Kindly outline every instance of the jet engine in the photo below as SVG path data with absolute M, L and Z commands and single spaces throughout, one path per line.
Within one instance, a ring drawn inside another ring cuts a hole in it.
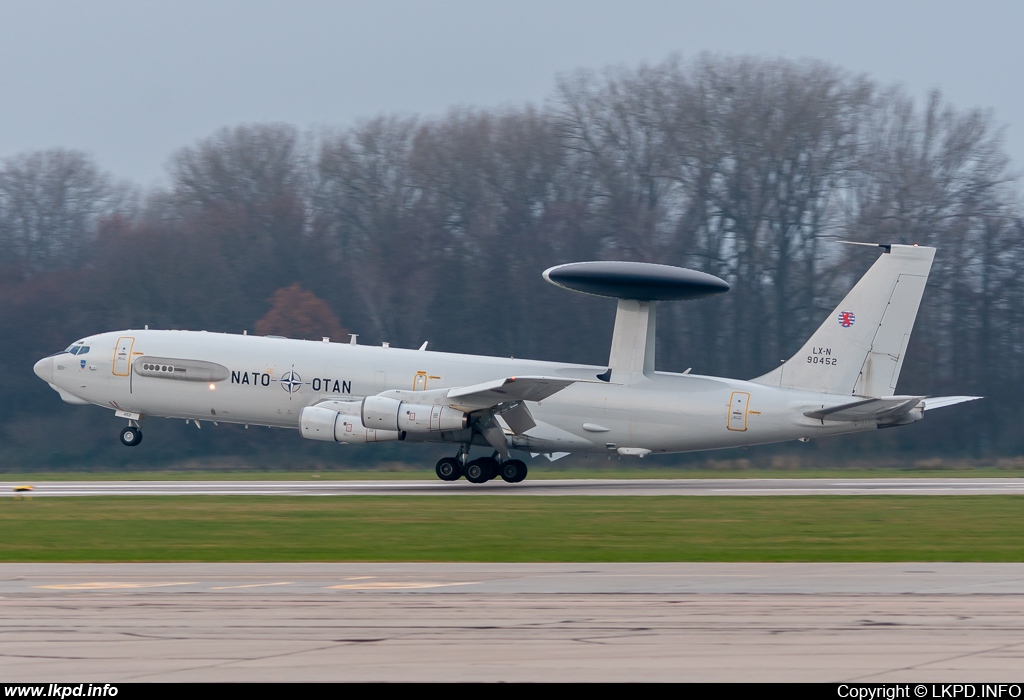
M 464 430 L 468 425 L 468 416 L 463 411 L 447 406 L 415 404 L 384 396 L 370 396 L 363 400 L 360 414 L 363 425 L 370 429 L 416 433 Z
M 319 405 L 306 407 L 300 412 L 299 425 L 302 436 L 308 439 L 339 442 L 349 444 L 361 444 L 399 440 L 403 436 L 399 431 L 369 429 L 364 426 L 359 416 L 360 402 L 351 400 L 350 402 L 330 402 L 329 406 Z

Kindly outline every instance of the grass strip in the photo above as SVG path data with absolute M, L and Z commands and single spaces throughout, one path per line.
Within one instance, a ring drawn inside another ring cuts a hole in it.
M 1016 496 L 638 497 L 454 497 L 450 498 L 350 496 L 346 497 L 91 497 L 1 499 L 0 504 L 0 562 L 358 561 L 568 562 L 749 561 L 853 562 L 858 561 L 1024 561 L 1024 497 Z

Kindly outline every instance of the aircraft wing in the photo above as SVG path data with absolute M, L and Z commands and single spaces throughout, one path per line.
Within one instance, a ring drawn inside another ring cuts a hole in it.
M 590 381 L 579 379 L 531 376 L 506 377 L 505 378 L 467 386 L 414 391 L 406 390 L 386 390 L 378 395 L 419 404 L 446 405 L 468 412 L 486 409 L 519 401 L 541 401 L 574 383 Z
M 462 387 L 414 392 L 402 390 L 392 390 L 380 394 L 405 401 L 448 406 L 468 413 L 481 412 L 474 421 L 474 427 L 506 460 L 508 455 L 507 443 L 502 426 L 495 420 L 498 415 L 515 435 L 523 434 L 537 425 L 525 402 L 530 401 L 539 402 L 573 384 L 583 380 L 537 376 L 510 377 Z
M 803 412 L 806 417 L 823 420 L 850 422 L 873 420 L 891 419 L 908 414 L 920 404 L 927 397 L 919 396 L 895 396 L 882 398 L 871 398 L 840 405 Z
M 449 389 L 446 396 L 448 405 L 466 411 L 481 410 L 519 401 L 542 401 L 572 384 L 581 380 L 549 377 L 510 377 L 468 386 Z

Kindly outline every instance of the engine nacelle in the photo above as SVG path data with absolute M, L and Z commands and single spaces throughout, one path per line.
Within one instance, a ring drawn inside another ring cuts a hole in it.
M 382 396 L 371 396 L 363 399 L 361 414 L 362 424 L 371 429 L 420 433 L 463 430 L 468 426 L 468 417 L 466 413 L 447 406 L 416 404 Z
M 333 407 L 313 406 L 303 408 L 299 417 L 299 425 L 302 436 L 308 439 L 339 442 L 349 444 L 360 444 L 399 440 L 402 434 L 396 431 L 369 429 L 363 425 L 359 416 L 359 402 L 332 402 Z

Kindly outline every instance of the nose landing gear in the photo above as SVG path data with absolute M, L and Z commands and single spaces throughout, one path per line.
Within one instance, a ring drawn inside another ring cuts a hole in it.
M 143 435 L 141 430 L 139 427 L 129 425 L 120 432 L 120 440 L 123 445 L 131 447 L 138 445 L 142 440 Z

